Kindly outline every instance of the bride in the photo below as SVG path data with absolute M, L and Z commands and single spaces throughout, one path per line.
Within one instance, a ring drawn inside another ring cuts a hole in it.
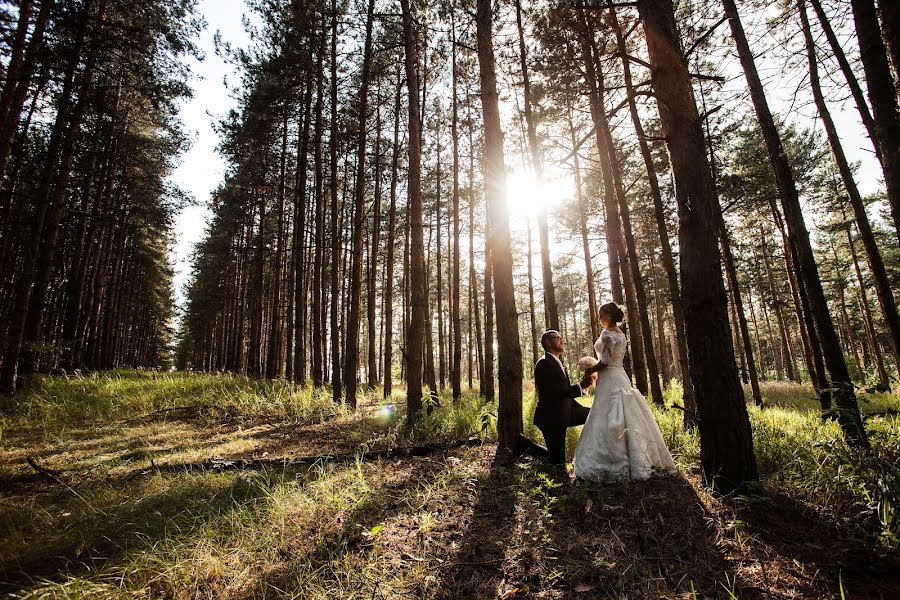
M 577 446 L 574 458 L 575 476 L 582 478 L 600 477 L 613 479 L 625 476 L 632 480 L 646 480 L 656 471 L 674 472 L 676 467 L 646 400 L 638 390 L 632 388 L 630 380 L 622 366 L 628 340 L 618 325 L 624 318 L 624 312 L 614 303 L 608 303 L 599 308 L 599 316 L 604 329 L 594 346 L 599 359 L 597 366 L 588 368 L 586 374 L 599 372 L 595 389 L 595 398 Z

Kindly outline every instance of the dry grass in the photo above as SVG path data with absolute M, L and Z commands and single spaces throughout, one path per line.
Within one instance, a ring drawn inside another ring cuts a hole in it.
M 159 382 L 149 375 L 121 373 L 90 383 L 96 405 L 107 407 L 93 423 L 64 417 L 65 382 L 46 382 L 39 390 L 55 389 L 5 423 L 0 454 L 0 589 L 14 598 L 253 598 L 276 597 L 315 598 L 648 598 L 839 598 L 841 584 L 851 598 L 893 598 L 900 594 L 900 566 L 871 507 L 857 501 L 870 482 L 858 477 L 833 480 L 843 457 L 839 436 L 805 404 L 803 388 L 767 385 L 765 391 L 772 408 L 751 412 L 764 484 L 759 496 L 723 499 L 710 496 L 698 482 L 696 437 L 682 430 L 677 410 L 656 413 L 682 472 L 638 484 L 571 481 L 530 460 L 508 465 L 494 460 L 492 409 L 471 396 L 456 407 L 448 399 L 410 436 L 399 428 L 397 401 L 389 412 L 374 395 L 365 400 L 357 414 L 349 414 L 305 391 L 283 386 L 269 397 L 246 382 L 208 376 L 195 386 L 186 375 Z M 210 457 L 287 457 L 347 453 L 478 433 L 484 424 L 485 445 L 401 459 L 318 463 L 310 467 L 248 471 L 164 472 L 153 467 L 198 462 Z M 897 448 L 897 418 L 882 415 L 867 420 L 877 448 Z M 232 409 L 148 414 L 165 407 L 199 403 Z M 900 406 L 896 397 L 882 396 L 863 408 L 883 414 Z M 39 475 L 24 462 L 29 454 L 58 476 Z M 128 401 L 120 394 L 159 385 Z M 803 472 L 822 459 L 817 476 Z M 224 402 L 216 394 L 224 388 L 233 400 Z M 116 406 L 112 394 L 129 406 Z

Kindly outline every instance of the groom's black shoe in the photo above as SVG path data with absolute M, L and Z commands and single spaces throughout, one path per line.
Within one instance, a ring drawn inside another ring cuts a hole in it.
M 513 453 L 516 458 L 526 454 L 537 457 L 545 457 L 550 455 L 547 449 L 535 443 L 522 434 L 521 433 L 517 435 L 516 446 Z

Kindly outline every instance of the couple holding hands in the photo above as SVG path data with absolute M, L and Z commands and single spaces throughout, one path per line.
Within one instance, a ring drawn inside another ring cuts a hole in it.
M 548 458 L 553 465 L 564 466 L 567 427 L 584 425 L 574 456 L 575 475 L 582 478 L 646 480 L 656 471 L 675 472 L 675 465 L 652 413 L 643 395 L 633 387 L 623 365 L 628 339 L 618 326 L 624 319 L 624 312 L 614 303 L 608 303 L 599 308 L 599 316 L 604 328 L 594 347 L 599 360 L 588 357 L 579 360 L 578 366 L 585 374 L 578 385 L 572 385 L 562 361 L 565 342 L 558 330 L 545 331 L 540 340 L 546 354 L 535 363 L 534 377 L 538 400 L 533 421 L 544 436 L 546 449 L 523 437 L 519 439 L 516 454 L 528 453 Z M 595 385 L 593 406 L 589 409 L 574 400 L 585 394 L 591 385 Z

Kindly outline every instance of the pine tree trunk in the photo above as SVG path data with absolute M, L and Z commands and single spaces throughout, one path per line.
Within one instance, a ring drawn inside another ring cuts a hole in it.
M 383 292 L 383 318 L 385 330 L 384 338 L 383 395 L 385 399 L 390 398 L 392 391 L 393 324 L 393 300 L 394 256 L 396 241 L 397 200 L 398 166 L 400 150 L 399 135 L 401 88 L 402 81 L 401 74 L 398 68 L 396 93 L 394 107 L 394 127 L 391 168 L 390 201 L 389 213 L 385 286 Z
M 329 143 L 330 163 L 330 181 L 331 249 L 330 314 L 331 346 L 331 381 L 333 400 L 336 404 L 342 402 L 343 396 L 341 370 L 339 311 L 338 301 L 340 296 L 341 270 L 341 236 L 338 197 L 338 128 L 337 61 L 337 31 L 338 25 L 337 0 L 332 0 L 331 8 L 332 16 L 331 30 L 330 109 L 330 139 Z
M 661 255 L 668 282 L 670 299 L 673 311 L 673 322 L 678 350 L 680 367 L 683 373 L 688 373 L 687 350 L 684 328 L 685 321 L 674 258 L 666 226 L 664 209 L 656 170 L 645 132 L 638 112 L 629 61 L 626 56 L 627 48 L 615 10 L 610 9 L 610 23 L 616 36 L 617 44 L 621 56 L 626 95 L 631 119 L 648 176 L 648 182 L 654 205 L 655 218 L 662 251 Z M 685 423 L 688 427 L 694 424 L 693 419 L 696 409 L 692 388 L 689 379 L 685 377 L 683 383 L 683 400 L 685 407 Z
M 323 13 L 321 32 L 317 48 L 316 79 L 316 91 L 313 159 L 315 180 L 315 195 L 313 268 L 312 283 L 313 293 L 311 310 L 312 314 L 311 332 L 312 352 L 311 376 L 314 387 L 321 388 L 324 383 L 324 343 L 325 337 L 324 254 L 325 206 L 324 195 L 324 174 L 322 150 L 323 133 L 324 61 L 327 27 Z
M 666 140 L 674 176 L 679 218 L 679 240 L 682 292 L 685 314 L 703 315 L 686 330 L 690 372 L 700 417 L 701 461 L 707 485 L 727 494 L 758 478 L 750 426 L 741 385 L 737 373 L 728 323 L 724 287 L 717 249 L 720 211 L 715 199 L 697 107 L 686 62 L 683 56 L 671 0 L 639 0 L 638 8 L 647 39 L 653 75 L 653 88 L 658 101 L 663 134 Z
M 883 165 L 884 179 L 896 235 L 900 242 L 900 106 L 898 106 L 898 91 L 891 73 L 886 50 L 879 23 L 875 0 L 851 0 L 861 60 L 864 69 L 869 99 L 871 103 L 878 143 L 880 147 Z M 801 1 L 801 14 L 805 5 Z
M 452 274 L 451 289 L 451 321 L 453 336 L 452 344 L 450 376 L 453 400 L 457 402 L 461 397 L 461 369 L 462 347 L 460 304 L 460 208 L 459 171 L 458 107 L 456 43 L 455 6 L 451 6 L 452 54 L 452 100 L 452 111 L 451 132 L 453 151 L 453 194 L 452 198 L 453 240 L 453 253 L 451 269 Z
M 438 368 L 440 387 L 441 391 L 445 388 L 446 378 L 445 332 L 443 306 L 443 278 L 442 241 L 441 236 L 442 230 L 441 219 L 442 215 L 441 190 L 442 177 L 441 166 L 441 124 L 439 118 L 436 129 L 436 191 L 435 202 L 436 224 L 436 288 L 438 339 Z
M 532 230 L 530 217 L 527 220 L 527 251 L 526 264 L 528 285 L 529 303 L 529 317 L 532 357 L 532 362 L 536 363 L 539 357 L 539 351 L 537 327 L 534 294 L 534 289 L 532 273 L 533 271 L 533 263 Z
M 368 345 L 367 388 L 372 391 L 379 381 L 378 372 L 378 363 L 376 347 L 376 276 L 379 271 L 379 264 L 378 257 L 380 249 L 381 209 L 381 195 L 382 191 L 381 180 L 382 175 L 381 156 L 381 102 L 379 85 L 376 114 L 376 134 L 374 154 L 375 166 L 374 203 L 372 212 L 371 239 L 371 247 L 369 255 L 369 275 L 367 285 L 367 323 Z
M 485 181 L 489 217 L 488 244 L 496 294 L 497 328 L 499 364 L 498 447 L 510 451 L 515 448 L 517 437 L 523 430 L 522 407 L 522 383 L 523 369 L 514 292 L 513 267 L 508 218 L 504 199 L 505 171 L 502 136 L 494 59 L 492 27 L 492 9 L 490 0 L 478 0 L 476 16 L 477 42 L 485 143 Z
M 422 358 L 424 347 L 426 301 L 425 296 L 426 276 L 424 258 L 423 219 L 421 185 L 421 128 L 419 98 L 419 85 L 417 72 L 418 60 L 418 47 L 409 0 L 401 0 L 405 47 L 405 67 L 409 99 L 408 140 L 408 194 L 410 229 L 410 267 L 407 278 L 410 288 L 410 323 L 407 336 L 407 419 L 410 424 L 420 417 L 422 410 Z
M 474 208 L 475 204 L 474 181 L 474 153 L 472 116 L 470 106 L 468 124 L 469 163 L 468 178 L 469 254 L 469 294 L 472 306 L 472 312 L 470 320 L 474 319 L 476 356 L 477 360 L 480 392 L 485 399 L 485 376 L 486 370 L 484 356 L 486 346 L 483 341 L 481 322 L 481 312 L 478 301 L 479 295 L 477 277 L 475 268 L 474 235 L 475 228 L 474 223 Z

